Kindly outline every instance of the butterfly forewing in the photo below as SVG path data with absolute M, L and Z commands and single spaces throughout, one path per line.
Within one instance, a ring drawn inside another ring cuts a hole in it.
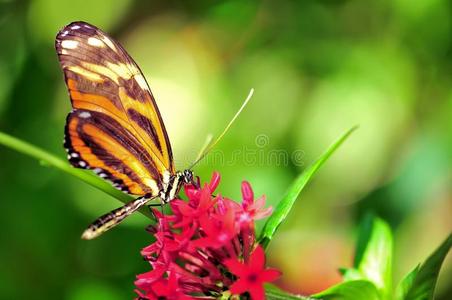
M 171 148 L 166 131 L 154 99 L 146 81 L 137 65 L 120 45 L 95 26 L 82 22 L 74 22 L 62 29 L 56 37 L 56 48 L 64 73 L 72 104 L 73 110 L 67 117 L 65 144 L 71 163 L 76 167 L 92 169 L 101 176 L 113 182 L 115 186 L 131 194 L 140 195 L 150 194 L 156 196 L 162 188 L 163 177 L 175 174 Z

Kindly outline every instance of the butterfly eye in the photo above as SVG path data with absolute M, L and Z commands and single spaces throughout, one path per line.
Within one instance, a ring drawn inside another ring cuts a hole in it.
M 183 179 L 186 184 L 194 183 L 193 182 L 193 174 L 191 170 L 185 170 L 183 174 Z

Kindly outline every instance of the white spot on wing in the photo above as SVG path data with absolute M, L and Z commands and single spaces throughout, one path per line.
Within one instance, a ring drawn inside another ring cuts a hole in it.
M 83 168 L 87 166 L 86 162 L 82 161 L 79 161 L 79 166 Z
M 79 117 L 82 118 L 86 119 L 92 116 L 91 115 L 89 112 L 84 111 L 79 113 Z
M 74 152 L 73 152 L 72 154 L 71 152 L 71 157 L 76 158 L 80 156 L 76 153 Z
M 103 36 L 101 37 L 103 41 L 108 47 L 112 49 L 116 52 L 117 52 L 117 50 L 113 42 L 106 36 Z
M 71 28 L 71 29 L 76 30 L 82 28 L 78 25 L 73 25 Z
M 144 78 L 140 73 L 139 75 L 135 75 L 134 78 L 140 87 L 144 90 L 149 90 L 146 82 Z
M 66 30 L 61 34 L 62 37 L 66 36 L 69 32 L 70 31 Z
M 64 40 L 61 42 L 61 46 L 64 48 L 69 49 L 73 49 L 77 48 L 77 47 L 79 43 L 78 41 L 72 40 Z
M 94 37 L 90 37 L 89 39 L 88 37 L 88 44 L 96 47 L 103 47 L 104 45 L 104 43 L 100 40 Z

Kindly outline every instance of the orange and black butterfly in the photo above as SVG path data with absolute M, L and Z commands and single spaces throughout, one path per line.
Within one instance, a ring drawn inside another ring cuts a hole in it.
M 95 26 L 82 22 L 73 22 L 65 27 L 57 34 L 55 45 L 60 64 L 63 70 L 73 109 L 68 115 L 65 130 L 65 145 L 70 163 L 75 167 L 93 170 L 99 176 L 112 182 L 115 187 L 138 198 L 96 220 L 81 236 L 85 239 L 92 239 L 114 226 L 152 199 L 159 197 L 164 204 L 176 197 L 180 188 L 183 183 L 193 183 L 193 174 L 191 170 L 180 172 L 175 171 L 170 142 L 160 114 L 151 91 L 142 73 L 137 65 L 121 45 Z

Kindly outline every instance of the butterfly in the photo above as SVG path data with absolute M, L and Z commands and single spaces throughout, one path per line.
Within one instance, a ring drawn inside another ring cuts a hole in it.
M 154 98 L 147 82 L 138 66 L 122 46 L 97 27 L 84 22 L 73 22 L 59 31 L 56 37 L 55 46 L 73 108 L 66 120 L 64 145 L 68 154 L 68 160 L 74 167 L 92 170 L 99 176 L 111 182 L 117 188 L 138 198 L 100 217 L 88 227 L 82 235 L 83 239 L 93 239 L 116 225 L 151 200 L 159 197 L 163 203 L 167 203 L 175 198 L 183 184 L 194 184 L 193 173 L 190 169 L 183 171 L 175 171 L 170 141 Z

